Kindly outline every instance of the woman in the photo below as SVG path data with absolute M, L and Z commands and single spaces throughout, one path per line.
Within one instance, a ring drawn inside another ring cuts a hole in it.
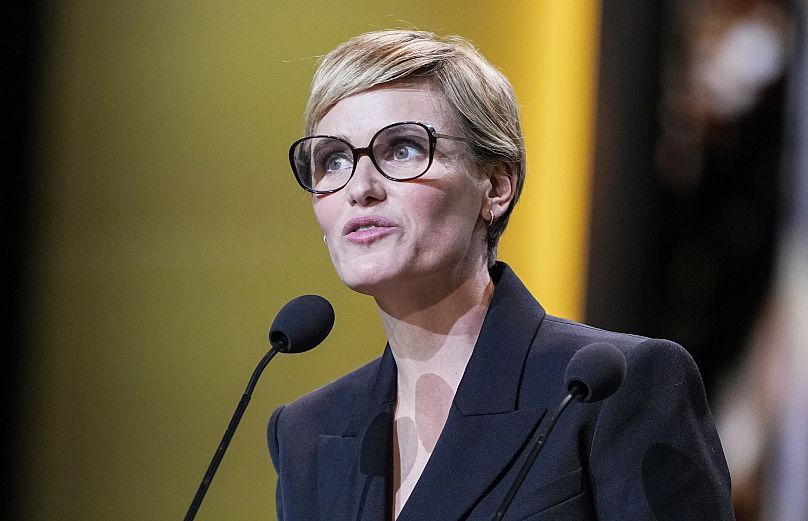
M 490 519 L 518 472 L 530 438 L 545 415 L 564 396 L 563 375 L 568 360 L 578 349 L 596 341 L 608 341 L 623 350 L 629 364 L 626 379 L 617 394 L 599 404 L 573 404 L 560 420 L 509 509 L 505 519 L 700 519 L 732 519 L 728 473 L 697 369 L 684 350 L 671 342 L 608 332 L 548 316 L 507 265 L 495 261 L 497 244 L 521 191 L 525 173 L 523 141 L 517 105 L 510 83 L 466 42 L 413 31 L 380 31 L 354 37 L 324 57 L 315 75 L 305 117 L 306 136 L 291 146 L 290 157 L 297 182 L 313 195 L 313 208 L 338 275 L 349 288 L 375 298 L 389 343 L 379 359 L 273 413 L 268 427 L 269 449 L 278 474 L 277 507 L 279 520 L 427 520 Z

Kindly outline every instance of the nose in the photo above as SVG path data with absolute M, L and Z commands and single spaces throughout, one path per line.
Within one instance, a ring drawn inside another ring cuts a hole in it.
M 386 196 L 385 185 L 385 179 L 377 169 L 369 157 L 364 155 L 357 160 L 353 176 L 345 188 L 351 205 L 368 206 L 372 205 L 384 200 Z

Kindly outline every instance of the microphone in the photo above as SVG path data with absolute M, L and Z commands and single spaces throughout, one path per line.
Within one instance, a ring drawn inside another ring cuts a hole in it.
M 329 334 L 333 326 L 335 318 L 333 308 L 327 299 L 317 295 L 304 295 L 296 298 L 284 305 L 278 313 L 270 328 L 268 336 L 272 349 L 284 353 L 301 353 L 312 349 L 321 343 Z
M 539 434 L 512 484 L 491 521 L 497 521 L 502 519 L 521 485 L 526 477 L 557 420 L 570 401 L 575 400 L 587 403 L 593 403 L 607 398 L 616 392 L 625 377 L 626 369 L 626 360 L 622 352 L 614 345 L 604 342 L 598 342 L 583 347 L 572 356 L 565 371 L 565 384 L 568 390 L 567 396 L 562 400 L 545 427 Z
M 235 411 L 183 521 L 190 521 L 194 519 L 210 484 L 248 404 L 258 380 L 265 367 L 277 353 L 301 353 L 312 349 L 321 343 L 329 334 L 334 324 L 334 310 L 330 303 L 323 297 L 316 295 L 303 295 L 292 300 L 282 307 L 273 322 L 268 335 L 271 348 L 258 364 Z
M 565 373 L 565 384 L 570 394 L 574 394 L 574 398 L 585 403 L 590 403 L 600 401 L 614 394 L 620 386 L 625 376 L 626 370 L 626 360 L 622 352 L 612 344 L 601 342 L 588 345 L 576 352 L 569 361 Z

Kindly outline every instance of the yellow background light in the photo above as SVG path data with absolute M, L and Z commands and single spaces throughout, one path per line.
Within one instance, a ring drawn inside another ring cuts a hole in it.
M 380 354 L 385 342 L 372 300 L 343 288 L 333 271 L 306 194 L 296 185 L 287 165 L 287 146 L 302 133 L 302 112 L 317 57 L 354 34 L 376 29 L 406 26 L 468 37 L 512 79 L 524 112 L 529 174 L 524 197 L 504 238 L 500 258 L 511 263 L 550 312 L 580 319 L 584 289 L 598 4 L 592 1 L 410 0 L 404 8 L 380 1 L 329 4 L 319 1 L 74 2 L 52 2 L 40 15 L 41 56 L 37 66 L 37 106 L 26 306 L 25 342 L 20 387 L 23 434 L 19 453 L 21 514 L 27 520 L 181 520 L 256 363 L 268 348 L 265 334 L 278 308 L 303 293 L 320 293 L 334 303 L 337 325 L 323 346 L 307 354 L 278 356 L 265 373 L 196 519 L 265 519 L 274 517 L 274 473 L 266 450 L 265 427 L 270 411 Z

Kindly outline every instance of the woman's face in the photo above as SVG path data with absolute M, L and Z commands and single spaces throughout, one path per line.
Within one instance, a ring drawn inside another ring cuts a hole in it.
M 325 235 L 331 259 L 340 277 L 347 286 L 359 292 L 377 296 L 414 289 L 418 291 L 440 291 L 441 284 L 454 285 L 486 267 L 486 222 L 481 217 L 488 214 L 484 205 L 490 181 L 473 170 L 463 142 L 438 138 L 432 166 L 421 178 L 408 181 L 392 181 L 381 175 L 367 156 L 359 159 L 352 180 L 341 190 L 333 194 L 313 196 L 313 207 L 316 218 Z M 439 92 L 422 85 L 394 85 L 375 88 L 346 98 L 335 105 L 318 124 L 316 133 L 341 137 L 356 147 L 366 147 L 376 132 L 390 124 L 405 121 L 416 121 L 432 125 L 438 133 L 459 136 L 459 130 L 443 97 Z

